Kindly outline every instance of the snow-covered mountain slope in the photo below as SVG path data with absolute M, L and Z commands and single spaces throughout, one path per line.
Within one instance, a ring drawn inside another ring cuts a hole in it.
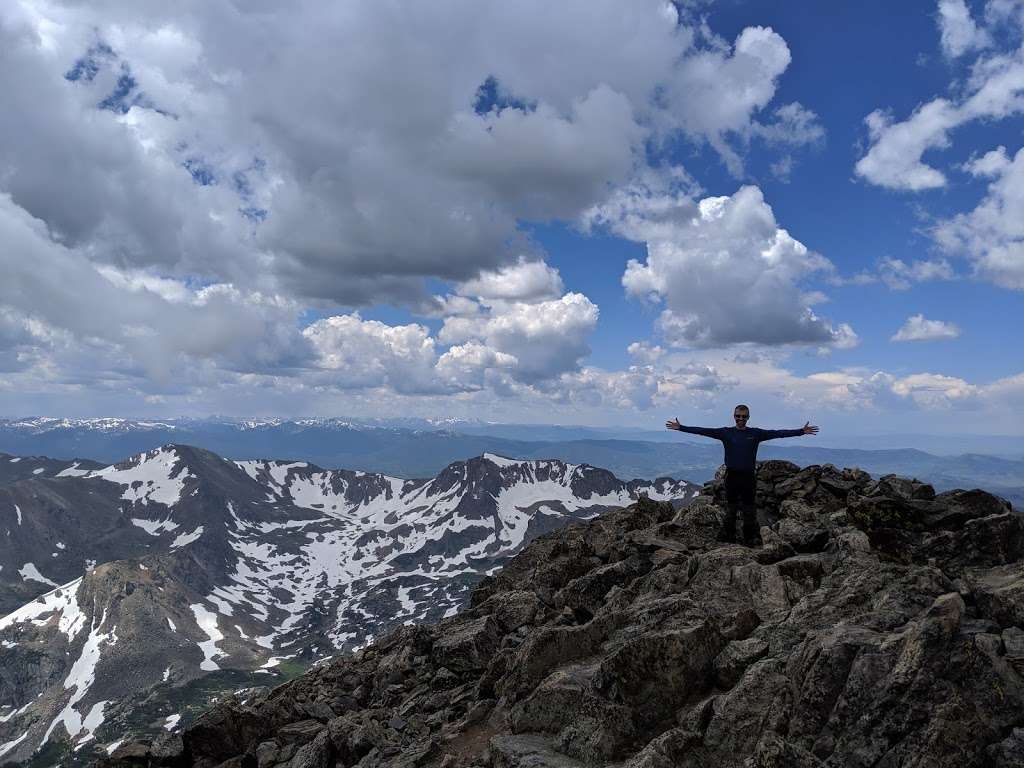
M 553 460 L 514 461 L 491 454 L 452 464 L 434 478 L 414 480 L 343 470 L 325 470 L 303 462 L 263 461 L 233 462 L 189 446 L 169 445 L 108 467 L 67 467 L 55 477 L 35 477 L 0 487 L 0 565 L 0 593 L 19 605 L 0 620 L 0 760 L 26 760 L 38 749 L 66 740 L 71 750 L 117 740 L 126 729 L 154 726 L 138 720 L 140 693 L 172 695 L 201 679 L 269 667 L 288 657 L 314 659 L 359 646 L 396 623 L 430 621 L 452 613 L 465 602 L 470 587 L 542 532 L 630 503 L 642 494 L 683 504 L 698 493 L 698 486 L 670 479 L 622 482 L 605 470 Z

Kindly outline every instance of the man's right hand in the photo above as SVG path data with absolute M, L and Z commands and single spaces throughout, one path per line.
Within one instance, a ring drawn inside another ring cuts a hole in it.
M 666 422 L 666 428 L 670 430 L 676 430 L 681 431 L 681 425 L 677 418 Z

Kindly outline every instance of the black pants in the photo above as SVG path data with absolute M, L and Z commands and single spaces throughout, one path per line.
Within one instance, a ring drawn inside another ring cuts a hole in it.
M 759 535 L 759 529 L 756 513 L 756 473 L 752 470 L 739 470 L 730 468 L 726 470 L 725 484 L 727 508 L 722 537 L 726 541 L 735 541 L 737 511 L 742 510 L 742 540 L 749 545 L 755 543 Z

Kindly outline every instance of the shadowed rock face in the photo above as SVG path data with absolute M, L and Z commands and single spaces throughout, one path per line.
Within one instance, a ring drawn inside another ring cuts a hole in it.
M 974 490 L 936 495 L 928 485 L 889 477 L 874 481 L 863 472 L 774 461 L 760 465 L 763 549 L 719 544 L 721 481 L 710 482 L 687 509 L 646 501 L 542 536 L 476 589 L 468 610 L 431 626 L 403 627 L 362 651 L 332 661 L 275 690 L 250 691 L 218 704 L 189 728 L 156 744 L 126 744 L 104 762 L 105 766 L 214 766 L 516 768 L 728 766 L 1021 766 L 1024 762 L 1024 521 L 1002 500 Z

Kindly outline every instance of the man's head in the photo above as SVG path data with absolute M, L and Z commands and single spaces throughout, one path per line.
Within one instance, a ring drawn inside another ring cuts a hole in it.
M 750 413 L 747 405 L 740 404 L 734 407 L 734 420 L 737 428 L 743 429 L 746 428 Z

